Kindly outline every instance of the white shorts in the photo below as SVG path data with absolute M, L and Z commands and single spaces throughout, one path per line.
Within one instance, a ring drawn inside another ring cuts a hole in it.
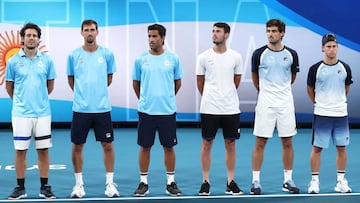
M 279 137 L 289 137 L 293 136 L 297 134 L 295 115 L 295 110 L 293 104 L 286 107 L 268 107 L 264 105 L 257 105 L 255 109 L 255 118 L 253 135 L 261 137 L 269 138 L 273 137 L 273 133 L 276 126 Z
M 13 137 L 15 150 L 24 150 L 28 149 L 31 141 L 32 136 L 34 136 L 35 144 L 35 149 L 43 149 L 52 147 L 51 130 L 51 116 L 47 116 L 43 117 L 35 117 L 31 118 L 25 117 L 12 117 Z

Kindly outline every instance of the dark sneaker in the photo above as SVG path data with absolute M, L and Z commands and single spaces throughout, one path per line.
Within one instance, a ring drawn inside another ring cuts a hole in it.
M 210 184 L 205 180 L 202 184 L 200 190 L 198 194 L 201 196 L 209 196 L 211 192 L 210 191 Z
M 178 188 L 175 182 L 170 183 L 172 184 L 166 186 L 166 193 L 172 196 L 181 196 L 182 194 L 182 193 Z
M 261 186 L 259 182 L 260 181 L 254 181 L 252 184 L 250 191 L 250 195 L 261 195 Z
M 236 195 L 242 195 L 243 193 L 243 192 L 238 186 L 234 180 L 232 180 L 229 185 L 228 183 L 226 189 L 225 193 L 227 194 Z
M 282 189 L 284 192 L 288 192 L 294 194 L 299 194 L 300 191 L 299 188 L 297 188 L 295 184 L 292 180 L 289 180 L 283 184 Z
M 149 194 L 148 184 L 143 183 L 145 182 L 140 182 L 137 189 L 135 191 L 133 195 L 136 196 L 144 196 L 148 194 Z
M 40 190 L 39 197 L 47 199 L 54 199 L 56 198 L 54 194 L 53 194 L 51 190 L 51 186 L 46 184 L 47 185 L 41 186 Z
M 16 186 L 13 191 L 9 196 L 8 199 L 11 200 L 16 200 L 21 199 L 27 197 L 26 191 L 24 187 Z

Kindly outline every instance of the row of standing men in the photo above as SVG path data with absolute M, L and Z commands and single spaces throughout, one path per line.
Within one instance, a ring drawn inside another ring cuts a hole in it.
M 20 199 L 26 197 L 25 183 L 26 153 L 33 136 L 37 152 L 41 186 L 39 196 L 48 199 L 56 198 L 48 184 L 49 158 L 48 149 L 52 147 L 51 136 L 51 114 L 48 95 L 53 91 L 56 74 L 52 58 L 38 50 L 42 30 L 35 24 L 27 22 L 20 31 L 23 48 L 9 59 L 6 66 L 6 89 L 12 100 L 12 123 L 17 185 L 7 199 Z M 139 159 L 140 182 L 133 196 L 144 196 L 149 193 L 148 176 L 151 148 L 154 143 L 156 131 L 159 131 L 159 139 L 164 151 L 167 181 L 166 186 L 166 193 L 173 196 L 183 195 L 175 181 L 175 154 L 174 147 L 177 143 L 176 130 L 176 93 L 180 90 L 183 71 L 177 54 L 163 48 L 167 29 L 161 24 L 148 25 L 148 42 L 150 48 L 135 59 L 132 75 L 134 91 L 138 99 L 138 135 L 137 142 L 140 147 Z M 114 172 L 113 128 L 110 114 L 111 110 L 108 87 L 112 82 L 112 76 L 116 70 L 114 54 L 108 49 L 97 44 L 96 38 L 99 33 L 97 22 L 91 19 L 82 21 L 81 34 L 84 39 L 83 45 L 70 53 L 67 60 L 68 83 L 74 93 L 72 123 L 71 127 L 72 157 L 75 181 L 70 197 L 80 198 L 86 195 L 82 176 L 83 156 L 82 152 L 90 128 L 94 129 L 96 140 L 102 144 L 106 174 L 105 190 L 104 194 L 108 197 L 116 197 L 120 195 L 116 184 L 113 180 Z M 285 33 L 285 23 L 278 19 L 272 19 L 266 22 L 266 31 L 268 43 L 253 52 L 251 67 L 253 83 L 258 94 L 253 132 L 256 137 L 252 158 L 252 182 L 249 194 L 261 195 L 260 172 L 264 155 L 264 149 L 268 139 L 272 137 L 275 127 L 282 142 L 284 172 L 283 191 L 296 194 L 301 192 L 292 179 L 293 153 L 292 138 L 297 132 L 296 128 L 294 102 L 291 87 L 299 70 L 299 59 L 296 51 L 281 43 Z M 218 22 L 213 24 L 212 33 L 213 47 L 203 52 L 197 57 L 196 72 L 197 88 L 202 97 L 200 107 L 202 140 L 201 153 L 202 179 L 199 194 L 206 196 L 211 194 L 209 177 L 212 144 L 218 129 L 222 128 L 226 153 L 227 182 L 225 193 L 233 195 L 245 194 L 238 186 L 234 179 L 236 154 L 235 142 L 240 136 L 240 118 L 239 99 L 237 90 L 243 73 L 242 58 L 238 52 L 227 47 L 226 42 L 230 34 L 230 26 L 224 22 Z M 330 33 L 323 36 L 321 49 L 324 53 L 324 58 L 309 68 L 307 83 L 308 95 L 314 104 L 313 143 L 310 161 L 312 175 L 307 193 L 315 194 L 320 192 L 319 183 L 320 156 L 323 148 L 327 148 L 331 138 L 337 149 L 337 179 L 334 191 L 345 193 L 352 192 L 345 177 L 346 159 L 346 147 L 349 143 L 349 133 L 346 98 L 352 79 L 350 66 L 337 58 L 338 43 L 336 35 Z

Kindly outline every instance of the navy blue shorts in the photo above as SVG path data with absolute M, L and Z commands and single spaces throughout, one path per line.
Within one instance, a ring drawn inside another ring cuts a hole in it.
M 83 113 L 73 112 L 73 117 L 71 127 L 71 139 L 72 143 L 77 144 L 85 144 L 90 128 L 94 128 L 94 133 L 97 141 L 111 143 L 114 139 L 113 128 L 112 123 L 111 116 L 110 112 L 100 113 Z
M 231 140 L 235 140 L 240 138 L 240 114 L 228 115 L 217 115 L 205 114 L 201 114 L 201 121 L 202 135 L 203 139 L 209 140 L 213 140 L 215 138 L 218 128 L 222 128 L 223 135 L 224 139 Z
M 138 128 L 138 137 L 137 142 L 139 146 L 146 147 L 151 147 L 154 143 L 155 139 L 156 131 L 158 131 L 159 137 L 160 142 L 162 146 L 170 148 L 177 144 L 176 125 L 176 114 L 168 115 L 151 115 L 139 112 L 138 113 L 139 117 Z

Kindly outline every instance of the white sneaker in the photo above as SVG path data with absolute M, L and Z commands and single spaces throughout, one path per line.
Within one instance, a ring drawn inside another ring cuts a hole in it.
M 308 186 L 308 193 L 311 194 L 318 194 L 320 190 L 319 185 L 319 181 L 313 180 L 311 180 Z
M 110 183 L 106 185 L 106 189 L 104 193 L 106 196 L 111 198 L 112 197 L 118 197 L 120 196 L 118 191 L 117 188 L 117 184 L 115 183 Z
M 351 193 L 352 191 L 352 189 L 348 186 L 348 182 L 347 179 L 343 178 L 345 179 L 338 181 L 334 189 L 336 192 L 347 193 Z
M 86 195 L 83 185 L 77 184 L 73 187 L 73 190 L 71 194 L 71 198 L 81 198 Z

